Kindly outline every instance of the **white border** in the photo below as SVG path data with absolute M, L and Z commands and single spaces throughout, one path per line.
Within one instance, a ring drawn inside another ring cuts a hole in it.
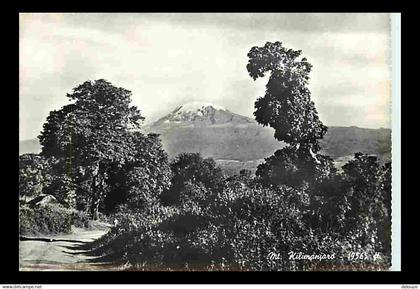
M 392 110 L 391 114 L 392 126 L 392 215 L 391 213 L 392 221 L 392 265 L 390 269 L 392 271 L 401 271 L 401 13 L 391 13 L 391 37 L 392 59 Z

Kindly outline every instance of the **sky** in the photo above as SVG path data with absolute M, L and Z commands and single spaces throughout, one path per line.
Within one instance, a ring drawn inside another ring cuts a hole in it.
M 157 120 L 184 103 L 195 101 L 214 103 L 238 114 L 253 117 L 255 99 L 264 95 L 267 77 L 253 81 L 246 69 L 248 51 L 254 46 L 262 46 L 267 42 L 281 41 L 286 48 L 299 49 L 313 66 L 310 76 L 310 90 L 321 120 L 328 126 L 356 126 L 370 128 L 391 127 L 391 67 L 390 14 L 265 14 L 221 13 L 159 14 L 155 13 L 135 14 L 70 14 L 34 14 L 22 13 L 19 18 L 19 78 L 20 140 L 33 139 L 39 134 L 50 111 L 58 109 L 70 102 L 66 96 L 73 88 L 87 80 L 105 79 L 115 85 L 132 91 L 133 104 L 139 108 L 147 123 Z

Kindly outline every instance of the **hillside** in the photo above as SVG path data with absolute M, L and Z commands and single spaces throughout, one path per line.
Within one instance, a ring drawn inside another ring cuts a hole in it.
M 267 157 L 273 154 L 277 150 L 285 145 L 273 138 L 274 129 L 261 126 L 253 119 L 232 112 L 220 106 L 207 103 L 193 102 L 178 107 L 170 113 L 150 125 L 143 128 L 143 132 L 151 132 L 160 134 L 163 146 L 171 158 L 182 152 L 199 152 L 205 157 L 212 157 L 229 172 L 235 172 L 242 168 L 247 168 L 252 170 Z M 339 165 L 346 161 L 356 152 L 360 152 L 377 155 L 383 161 L 391 160 L 391 129 L 370 129 L 355 127 L 337 127 L 331 126 L 321 143 L 322 152 L 334 158 Z M 37 153 L 41 150 L 38 141 L 34 139 L 20 142 L 20 154 L 30 152 Z
M 264 158 L 285 145 L 273 139 L 274 130 L 260 125 L 253 119 L 233 113 L 221 107 L 205 103 L 189 103 L 176 109 L 150 126 L 145 128 L 146 131 L 159 133 L 165 148 L 171 157 L 175 156 L 181 152 L 200 152 L 204 156 L 222 160 L 232 160 L 245 162 Z M 323 140 L 321 140 L 322 152 L 336 158 L 346 157 L 360 151 L 366 153 L 378 155 L 382 159 L 389 159 L 391 148 L 391 129 L 367 129 L 354 127 L 330 127 Z
M 37 138 L 34 139 L 26 140 L 19 141 L 19 155 L 29 153 L 33 153 L 37 154 L 41 152 L 41 147 Z
M 323 140 L 321 140 L 322 152 L 334 158 L 337 158 L 353 154 L 356 152 L 361 152 L 371 154 L 375 154 L 385 159 L 390 158 L 391 148 L 391 130 L 382 128 L 378 129 L 369 129 L 352 126 L 353 127 L 329 127 L 328 131 Z

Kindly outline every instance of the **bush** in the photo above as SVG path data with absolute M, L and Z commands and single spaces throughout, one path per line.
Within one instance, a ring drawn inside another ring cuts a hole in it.
M 170 260 L 176 249 L 176 240 L 174 236 L 168 232 L 164 232 L 161 227 L 165 221 L 172 219 L 179 213 L 179 209 L 172 207 L 164 207 L 157 205 L 153 205 L 145 208 L 141 210 L 137 209 L 129 209 L 129 206 L 120 206 L 114 216 L 118 221 L 118 225 L 112 228 L 110 232 L 92 244 L 92 248 L 100 255 L 106 255 L 115 262 L 126 263 L 148 270 L 154 268 L 162 270 Z
M 257 168 L 256 175 L 260 180 L 261 184 L 269 186 L 272 185 L 286 185 L 292 187 L 302 187 L 306 183 L 315 184 L 333 177 L 337 172 L 335 167 L 331 158 L 317 153 L 313 153 L 307 146 L 301 145 L 299 146 L 287 146 L 276 151 L 273 156 L 266 158 L 264 163 L 260 164 Z
M 51 166 L 50 162 L 43 157 L 36 154 L 25 154 L 19 156 L 19 192 L 21 196 L 35 197 L 43 193 L 46 187 L 48 187 L 51 181 Z
M 67 233 L 71 231 L 72 220 L 73 220 L 71 211 L 59 205 L 54 205 L 49 204 L 37 207 L 33 209 L 28 207 L 24 206 L 20 208 L 20 235 L 39 235 L 46 234 Z
M 214 186 L 208 186 L 198 177 L 183 180 L 167 206 L 156 202 L 136 209 L 123 205 L 115 216 L 119 221 L 118 225 L 95 245 L 99 253 L 108 255 L 114 260 L 129 264 L 138 270 L 211 270 L 274 271 L 327 270 L 386 270 L 390 265 L 389 235 L 390 181 L 390 163 L 375 171 L 371 170 L 371 159 L 358 158 L 344 168 L 343 174 L 329 174 L 330 170 L 318 170 L 310 185 L 293 187 L 288 185 L 278 184 L 272 186 L 262 185 L 259 179 L 249 180 L 246 173 L 220 181 Z M 290 259 L 289 254 L 294 252 L 299 254 L 336 256 L 329 260 Z M 374 178 L 375 182 L 364 181 L 369 175 L 363 170 L 379 175 Z M 350 253 L 360 253 L 363 259 L 349 260 Z M 358 194 L 359 203 L 352 203 L 354 194 Z M 276 254 L 276 259 L 270 259 L 269 254 Z M 365 196 L 376 196 L 372 200 Z
M 69 209 L 76 209 L 76 195 L 74 186 L 72 183 L 72 179 L 65 175 L 54 175 L 51 177 L 51 181 L 48 187 L 45 188 L 44 191 L 47 194 L 53 195 L 63 206 Z
M 72 223 L 75 227 L 84 228 L 89 228 L 91 224 L 91 220 L 89 215 L 87 212 L 75 210 L 72 215 Z
M 216 166 L 216 162 L 211 158 L 204 158 L 198 153 L 180 153 L 171 164 L 173 175 L 171 182 L 171 186 L 169 190 L 164 191 L 160 198 L 164 204 L 171 205 L 179 204 L 182 192 L 190 185 L 195 184 L 203 187 L 213 192 L 220 190 L 224 180 L 224 177 L 221 169 Z
M 122 165 L 117 163 L 110 166 L 107 172 L 107 176 L 106 182 L 109 188 L 109 192 L 104 200 L 103 212 L 108 213 L 114 213 L 118 206 L 122 204 L 128 204 L 131 208 L 135 208 L 143 206 L 148 206 L 156 200 L 161 194 L 161 193 L 169 188 L 171 179 L 171 171 L 168 161 L 168 157 L 162 146 L 157 134 L 149 134 L 146 136 L 136 131 L 133 135 L 134 145 L 133 158 Z

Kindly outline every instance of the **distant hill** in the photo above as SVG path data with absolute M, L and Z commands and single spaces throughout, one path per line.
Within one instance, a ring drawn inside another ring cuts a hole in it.
M 169 114 L 144 129 L 147 131 L 159 133 L 165 148 L 171 157 L 181 152 L 200 152 L 202 155 L 224 160 L 248 161 L 262 159 L 270 155 L 286 144 L 274 140 L 274 129 L 260 125 L 253 119 L 233 113 L 219 106 L 206 103 L 189 103 L 179 107 Z M 345 157 L 358 151 L 377 155 L 381 158 L 389 158 L 391 150 L 391 129 L 367 129 L 354 127 L 329 127 L 328 131 L 323 140 L 321 140 L 322 152 L 336 158 Z
M 32 139 L 28 140 L 23 140 L 19 142 L 19 154 L 33 153 L 37 154 L 41 152 L 41 147 L 39 143 L 38 139 Z
M 354 154 L 356 152 L 360 152 L 377 155 L 383 159 L 390 159 L 391 149 L 391 130 L 382 128 L 378 129 L 369 129 L 352 126 L 353 127 L 329 127 L 328 131 L 321 141 L 322 152 L 334 158 L 344 157 L 345 156 Z
M 143 128 L 143 132 L 152 132 L 160 134 L 163 146 L 171 158 L 182 152 L 199 152 L 205 157 L 212 157 L 229 172 L 236 172 L 242 168 L 247 168 L 252 170 L 267 157 L 271 155 L 277 150 L 285 146 L 285 144 L 274 139 L 274 129 L 260 125 L 253 119 L 232 112 L 220 106 L 207 103 L 193 102 L 178 107 L 170 113 L 150 125 Z M 335 159 L 337 163 L 341 164 L 351 158 L 354 153 L 359 152 L 377 155 L 383 161 L 391 160 L 391 129 L 365 129 L 367 128 L 352 127 L 329 127 L 328 132 L 321 141 L 322 153 L 329 155 Z M 40 147 L 39 142 L 35 139 L 20 142 L 20 153 L 40 153 Z

